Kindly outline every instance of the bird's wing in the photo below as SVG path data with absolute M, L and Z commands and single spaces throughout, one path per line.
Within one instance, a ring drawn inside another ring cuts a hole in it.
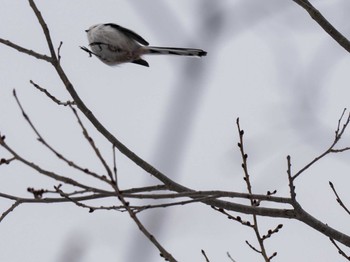
M 116 29 L 122 32 L 129 37 L 146 46 L 150 45 L 149 44 L 146 40 L 136 33 L 128 29 L 123 27 L 116 24 L 110 23 L 104 25 L 108 26 L 112 26 L 111 27 Z

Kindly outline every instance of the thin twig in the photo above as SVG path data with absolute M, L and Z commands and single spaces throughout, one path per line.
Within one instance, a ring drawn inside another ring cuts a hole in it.
M 210 262 L 210 261 L 206 254 L 204 250 L 202 248 L 201 252 L 204 257 L 206 261 L 206 262 Z
M 329 238 L 332 243 L 337 249 L 339 254 L 343 256 L 343 257 L 349 261 L 350 261 L 350 256 L 347 255 L 337 244 L 334 240 L 335 239 Z
M 81 202 L 82 201 L 77 199 L 77 198 L 70 197 L 69 194 L 66 193 L 61 190 L 60 187 L 55 187 L 55 190 L 64 198 L 68 201 L 73 203 L 78 206 L 84 208 L 89 209 L 90 214 L 91 213 L 96 210 L 116 210 L 121 208 L 122 207 L 110 206 L 103 206 L 97 207 L 85 204 Z
M 293 205 L 294 204 L 296 203 L 296 197 L 295 188 L 294 184 L 293 179 L 291 168 L 291 158 L 288 154 L 287 159 L 287 167 L 288 165 L 287 171 L 288 179 L 289 183 L 290 193 Z
M 228 251 L 227 253 L 226 253 L 228 257 L 232 262 L 236 262 L 232 257 Z
M 11 41 L 0 38 L 0 43 L 1 43 L 14 49 L 22 53 L 24 53 L 31 56 L 41 60 L 43 60 L 50 63 L 52 62 L 51 58 L 49 56 L 38 53 L 32 50 L 27 49 L 11 42 Z
M 13 158 L 4 159 L 6 158 L 1 158 L 0 161 L 0 165 L 6 164 L 7 165 L 11 163 L 11 162 L 15 160 L 15 157 L 11 157 Z
M 212 190 L 214 191 L 194 191 L 178 193 L 167 193 L 163 194 L 159 193 L 153 194 L 134 194 L 135 192 L 128 193 L 126 190 L 122 190 L 124 197 L 137 198 L 145 199 L 149 198 L 154 199 L 180 198 L 185 197 L 189 197 L 193 198 L 206 196 L 209 197 L 209 196 L 217 198 L 235 198 L 252 199 L 257 202 L 265 201 L 272 202 L 288 204 L 292 204 L 291 198 L 276 197 L 263 195 L 242 193 L 226 191 Z
M 110 168 L 101 154 L 94 141 L 88 132 L 81 120 L 77 112 L 74 107 L 70 106 L 83 132 L 83 134 L 86 139 L 94 151 L 97 157 L 100 161 L 105 169 L 111 181 L 109 182 L 114 183 L 115 183 L 113 176 L 113 174 Z
M 116 147 L 112 146 L 113 158 L 113 166 L 114 180 L 117 185 L 118 185 L 118 180 L 117 171 L 116 156 L 115 148 Z
M 57 51 L 58 62 L 60 63 L 61 59 L 61 53 L 60 55 L 62 44 L 63 46 L 63 42 L 61 40 L 58 48 Z
M 292 177 L 294 181 L 298 176 L 299 176 L 306 170 L 321 159 L 330 153 L 337 153 L 338 151 L 338 150 L 334 149 L 335 145 L 338 143 L 350 122 L 350 112 L 348 115 L 341 129 L 340 128 L 340 124 L 343 119 L 345 112 L 345 108 L 338 121 L 338 125 L 336 130 L 335 132 L 335 136 L 334 140 L 328 149 L 314 159 L 306 165 L 293 176 Z M 347 150 L 347 149 L 341 150 L 343 149 L 339 149 L 340 152 Z
M 38 20 L 39 24 L 40 24 L 45 36 L 49 49 L 51 56 L 51 63 L 54 64 L 58 63 L 59 64 L 51 38 L 49 30 L 41 14 L 41 13 L 34 2 L 34 0 L 28 0 L 29 2 L 29 4 Z
M 251 249 L 260 254 L 261 254 L 263 253 L 252 245 L 246 240 L 245 242 Z
M 136 188 L 132 188 L 119 191 L 124 195 L 125 194 L 130 194 L 144 192 L 160 191 L 167 190 L 166 186 L 164 185 L 157 185 L 153 186 L 149 186 Z
M 23 198 L 6 194 L 4 193 L 0 193 L 0 197 L 3 198 L 21 202 L 22 203 L 59 203 L 71 201 L 65 198 L 48 198 L 50 197 L 44 198 Z M 72 199 L 75 201 L 85 201 L 99 199 L 112 197 L 116 197 L 115 193 L 113 192 L 109 192 L 107 193 L 96 193 L 84 196 L 74 197 L 73 198 L 70 194 L 66 194 Z
M 38 141 L 40 142 L 59 158 L 59 159 L 63 161 L 70 166 L 76 169 L 93 177 L 103 181 L 106 182 L 106 179 L 102 176 L 101 176 L 94 172 L 92 172 L 88 169 L 80 166 L 76 164 L 72 161 L 66 158 L 60 153 L 56 151 L 53 147 L 49 145 L 46 141 L 41 135 L 33 123 L 30 119 L 28 115 L 25 111 L 16 93 L 15 89 L 14 88 L 13 93 L 14 97 L 20 109 L 23 116 L 31 128 L 38 137 Z
M 134 209 L 136 210 L 135 213 L 139 213 L 140 212 L 148 209 L 159 208 L 163 208 L 167 207 L 185 205 L 200 202 L 204 200 L 210 199 L 216 197 L 203 197 L 201 198 L 197 198 L 189 200 L 184 201 L 180 201 L 176 202 L 159 204 L 153 205 L 144 205 L 137 208 L 135 206 Z
M 13 205 L 4 212 L 2 214 L 0 217 L 0 224 L 3 220 L 3 219 L 17 207 L 22 203 L 20 201 L 16 201 Z
M 342 201 L 337 192 L 332 182 L 329 181 L 329 184 L 334 193 L 336 197 L 336 200 L 343 209 L 350 215 L 350 211 L 349 210 Z
M 264 240 L 271 237 L 272 235 L 279 232 L 279 231 L 283 226 L 284 225 L 280 224 L 273 229 L 268 230 L 267 234 L 262 236 L 263 241 Z
M 46 89 L 41 87 L 37 84 L 35 83 L 31 80 L 30 79 L 30 83 L 37 89 L 42 92 L 49 98 L 54 102 L 59 105 L 67 106 L 70 105 L 75 105 L 75 102 L 73 101 L 69 101 L 63 102 L 58 99 L 54 96 L 49 93 Z
M 252 228 L 253 226 L 253 224 L 249 221 L 247 221 L 242 219 L 241 216 L 234 216 L 230 214 L 225 210 L 221 208 L 218 208 L 213 206 L 212 208 L 217 211 L 227 216 L 227 218 L 238 222 L 245 226 Z
M 244 146 L 244 132 L 245 131 L 240 128 L 239 118 L 237 118 L 236 123 L 239 135 L 239 140 L 238 147 L 239 147 L 242 159 L 243 160 L 242 167 L 244 171 L 244 179 L 246 183 L 248 192 L 251 196 L 252 192 L 252 186 L 250 181 L 250 177 L 248 171 L 248 161 L 247 163 L 248 154 L 245 153 Z M 257 239 L 260 246 L 260 251 L 259 251 L 250 245 L 248 241 L 245 242 L 254 250 L 260 253 L 263 257 L 265 261 L 270 261 L 264 244 L 264 239 L 261 235 L 259 229 L 257 216 L 253 213 L 253 221 L 252 227 L 255 233 Z M 257 206 L 257 202 L 253 199 L 250 199 L 250 203 L 252 207 L 253 207 Z
M 335 131 L 335 140 L 338 139 L 340 130 L 340 126 L 345 113 L 347 109 L 345 108 L 344 108 L 342 113 L 339 119 L 338 120 L 337 129 Z
M 164 258 L 167 261 L 176 262 L 176 260 L 159 242 L 146 228 L 141 222 L 138 218 L 136 214 L 131 208 L 129 202 L 126 201 L 120 192 L 118 187 L 116 183 L 114 186 L 116 191 L 118 195 L 118 198 L 128 212 L 130 216 L 134 221 L 142 233 L 157 247 L 160 252 L 160 256 Z

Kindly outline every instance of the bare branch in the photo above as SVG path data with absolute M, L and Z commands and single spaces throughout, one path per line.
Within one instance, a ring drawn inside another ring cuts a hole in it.
M 49 49 L 51 56 L 50 62 L 53 64 L 58 63 L 59 63 L 54 48 L 51 38 L 49 30 L 41 14 L 34 1 L 35 0 L 28 0 L 30 6 L 34 12 L 41 26 L 45 36 Z
M 227 216 L 227 218 L 238 222 L 245 226 L 251 227 L 252 228 L 253 226 L 251 222 L 243 220 L 242 219 L 240 216 L 233 216 L 227 212 L 223 209 L 221 208 L 217 208 L 213 206 L 212 207 L 213 209 Z
M 113 166 L 114 180 L 117 185 L 118 181 L 117 171 L 116 156 L 115 148 L 116 147 L 112 146 L 113 158 Z
M 43 60 L 47 62 L 51 63 L 52 61 L 50 57 L 42 54 L 40 54 L 32 50 L 27 49 L 11 42 L 11 41 L 0 38 L 0 43 L 1 43 L 14 49 L 22 53 L 24 53 L 28 55 L 32 56 L 38 59 Z
M 146 228 L 141 222 L 138 218 L 135 213 L 130 206 L 129 202 L 126 201 L 120 192 L 120 191 L 117 184 L 115 184 L 114 187 L 117 194 L 118 198 L 128 212 L 130 216 L 134 221 L 140 230 L 154 245 L 160 252 L 160 256 L 164 258 L 167 261 L 176 262 L 176 260 L 159 242 Z
M 293 205 L 295 202 L 296 204 L 296 197 L 295 188 L 293 180 L 293 178 L 291 170 L 291 158 L 288 154 L 287 159 L 287 163 L 288 167 L 287 172 L 289 183 L 290 193 Z
M 3 220 L 3 219 L 17 207 L 22 203 L 20 201 L 16 201 L 14 204 L 3 213 L 2 214 L 0 217 L 0 224 Z
M 64 198 L 68 201 L 71 202 L 80 207 L 89 209 L 89 210 L 90 213 L 94 212 L 94 211 L 99 209 L 108 210 L 113 210 L 118 209 L 118 207 L 112 206 L 107 206 L 93 207 L 93 206 L 82 203 L 79 199 L 71 197 L 60 189 L 60 186 L 55 186 L 55 190 Z
M 232 262 L 236 262 L 231 256 L 229 252 L 226 253 L 228 257 Z
M 205 257 L 206 261 L 206 262 L 210 262 L 210 261 L 206 254 L 204 250 L 202 248 L 201 252 L 204 257 Z
M 61 40 L 58 48 L 57 51 L 58 62 L 60 63 L 61 59 L 61 53 L 60 55 L 62 44 L 63 46 L 63 42 Z
M 278 224 L 280 225 L 276 226 L 276 228 L 272 230 L 270 230 L 272 229 L 268 230 L 267 234 L 262 236 L 263 241 L 264 240 L 270 237 L 274 234 L 279 232 L 279 231 L 283 226 L 283 224 Z
M 337 249 L 339 254 L 343 256 L 343 257 L 349 261 L 350 261 L 350 256 L 347 255 L 337 244 L 334 240 L 335 239 L 330 238 L 330 240 L 332 243 Z
M 295 179 L 314 164 L 325 156 L 331 153 L 341 152 L 346 150 L 348 149 L 340 149 L 338 150 L 334 149 L 335 145 L 338 143 L 346 129 L 350 121 L 350 112 L 348 115 L 341 129 L 340 128 L 340 124 L 344 116 L 345 110 L 347 109 L 344 109 L 338 121 L 338 125 L 336 130 L 335 133 L 335 137 L 333 142 L 329 148 L 324 152 L 320 155 L 318 156 L 300 170 L 292 177 L 294 181 L 294 179 Z
M 31 80 L 30 79 L 30 83 L 37 89 L 42 92 L 49 98 L 54 102 L 59 105 L 67 106 L 70 105 L 75 105 L 75 102 L 73 101 L 69 101 L 63 102 L 58 99 L 49 93 L 46 89 L 41 87 L 37 84 L 35 83 Z
M 0 197 L 3 198 L 21 202 L 22 203 L 58 203 L 67 202 L 71 201 L 71 200 L 64 198 L 23 198 L 6 194 L 2 193 L 0 193 Z M 107 198 L 112 197 L 116 197 L 116 194 L 113 192 L 109 192 L 105 193 L 96 193 L 83 196 L 75 197 L 71 197 L 71 194 L 66 194 L 72 199 L 75 201 L 85 201 L 97 199 Z
M 337 192 L 332 182 L 329 181 L 329 184 L 334 193 L 336 197 L 336 200 L 343 209 L 350 215 L 350 211 L 349 210 L 342 201 Z
M 347 109 L 345 108 L 344 108 L 342 113 L 339 119 L 338 120 L 337 128 L 335 132 L 335 139 L 338 139 L 340 130 L 340 126 L 343 118 Z
M 260 254 L 262 254 L 262 252 L 260 251 L 252 245 L 246 240 L 245 242 L 251 249 Z
M 139 207 L 133 206 L 133 209 L 136 210 L 135 213 L 138 213 L 148 209 L 159 208 L 163 208 L 167 207 L 185 205 L 200 202 L 204 200 L 210 199 L 216 197 L 204 197 L 200 198 L 197 198 L 189 200 L 184 201 L 180 201 L 176 202 L 166 203 L 155 205 L 144 205 Z
M 348 39 L 343 35 L 330 23 L 327 20 L 308 0 L 292 0 L 306 10 L 309 14 L 334 40 L 347 51 L 350 52 L 350 43 Z
M 126 194 L 130 194 L 144 192 L 160 191 L 168 189 L 163 185 L 154 185 L 156 186 L 151 186 L 136 188 L 134 188 L 122 190 L 119 192 L 121 193 L 125 196 Z
M 111 180 L 110 182 L 112 183 L 116 183 L 114 181 L 113 174 L 111 170 L 106 162 L 102 156 L 99 150 L 95 144 L 94 141 L 83 124 L 78 114 L 75 109 L 71 106 L 70 107 L 75 115 L 80 126 L 83 131 L 83 134 L 86 139 L 90 145 L 93 149 L 97 157 L 101 162 L 105 169 L 108 175 Z
M 252 192 L 252 186 L 250 181 L 250 177 L 248 171 L 248 165 L 247 161 L 248 155 L 245 151 L 244 148 L 244 139 L 243 141 L 244 132 L 245 131 L 240 128 L 239 119 L 238 117 L 236 121 L 236 122 L 238 130 L 240 142 L 238 144 L 239 149 L 240 149 L 242 160 L 243 160 L 242 167 L 244 171 L 244 180 L 246 183 L 248 192 L 251 196 Z M 264 242 L 265 238 L 261 236 L 259 229 L 257 215 L 253 213 L 253 223 L 251 227 L 252 227 L 255 233 L 257 239 L 260 246 L 260 252 L 259 252 L 263 257 L 265 261 L 271 261 L 268 257 Z M 254 199 L 250 199 L 250 203 L 252 207 L 255 207 L 259 205 L 259 202 Z M 251 246 L 247 240 L 246 242 L 253 250 L 258 251 L 253 247 Z
M 13 157 L 8 159 L 2 158 L 0 160 L 0 165 L 6 164 L 7 165 L 11 163 L 11 162 L 15 160 L 15 158 Z
M 242 193 L 226 191 L 212 190 L 214 191 L 194 191 L 178 193 L 173 193 L 159 194 L 161 193 L 153 194 L 138 194 L 128 193 L 127 190 L 122 190 L 124 197 L 137 198 L 148 199 L 146 198 L 155 199 L 161 199 L 176 198 L 189 197 L 194 198 L 207 196 L 206 197 L 212 196 L 210 197 L 221 198 L 225 197 L 232 198 L 237 198 L 252 199 L 256 201 L 254 202 L 260 201 L 258 202 L 264 201 L 280 203 L 288 204 L 292 204 L 292 203 L 290 198 L 276 197 L 263 195 L 253 194 Z
M 89 169 L 78 166 L 78 165 L 64 157 L 63 155 L 58 152 L 46 142 L 34 125 L 25 111 L 17 95 L 15 90 L 13 90 L 13 94 L 16 101 L 20 109 L 23 116 L 34 132 L 38 137 L 38 141 L 40 142 L 52 152 L 61 160 L 65 162 L 70 166 L 82 172 L 105 182 L 109 182 L 102 176 L 101 176 L 94 172 L 91 172 Z
M 30 162 L 19 155 L 10 147 L 7 144 L 4 140 L 0 139 L 0 145 L 4 148 L 10 153 L 12 154 L 15 159 L 21 162 L 27 166 L 37 171 L 37 172 L 49 177 L 55 180 L 72 185 L 78 187 L 96 192 L 106 192 L 106 191 L 90 187 L 76 181 L 70 178 L 59 175 L 54 172 L 43 169 L 34 163 Z

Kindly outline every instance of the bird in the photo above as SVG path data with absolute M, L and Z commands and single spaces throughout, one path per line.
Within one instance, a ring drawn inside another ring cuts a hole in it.
M 130 62 L 139 65 L 149 67 L 148 62 L 141 57 L 144 55 L 156 54 L 163 55 L 168 55 L 191 56 L 199 57 L 206 56 L 207 52 L 201 49 L 189 48 L 164 47 L 150 46 L 146 40 L 138 34 L 129 29 L 113 23 L 107 23 L 103 24 L 97 24 L 92 26 L 86 30 L 88 40 L 91 51 L 85 47 L 80 47 L 85 51 L 86 51 L 100 59 L 105 64 L 112 66 Z

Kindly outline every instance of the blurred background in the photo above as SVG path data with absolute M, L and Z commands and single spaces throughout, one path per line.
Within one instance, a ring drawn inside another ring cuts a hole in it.
M 155 0 L 151 2 L 131 0 L 106 1 L 50 1 L 36 0 L 48 26 L 56 48 L 63 42 L 61 50 L 62 66 L 84 102 L 113 134 L 138 155 L 177 182 L 193 189 L 204 190 L 214 189 L 246 192 L 237 144 L 238 136 L 235 121 L 238 116 L 245 133 L 245 141 L 254 193 L 262 194 L 276 189 L 278 196 L 288 196 L 286 155 L 291 155 L 293 171 L 297 171 L 329 147 L 333 140 L 337 122 L 344 108 L 349 106 L 350 60 L 348 54 L 316 24 L 303 9 L 291 1 L 267 0 L 201 0 Z M 158 252 L 142 234 L 127 214 L 111 211 L 98 211 L 91 213 L 70 203 L 60 204 L 21 205 L 0 224 L 0 261 L 18 262 L 23 261 L 83 262 L 104 261 L 162 261 Z M 71 99 L 51 66 L 0 44 L 0 132 L 18 153 L 45 168 L 73 178 L 86 179 L 59 161 L 36 141 L 36 136 L 24 120 L 12 95 L 14 87 L 26 111 L 45 139 L 64 156 L 85 167 L 103 173 L 103 168 L 86 142 L 70 109 L 57 106 L 30 85 L 31 79 L 63 101 Z M 143 223 L 178 261 L 206 261 L 199 251 L 203 248 L 211 261 L 230 261 L 227 252 L 238 262 L 263 260 L 245 244 L 245 240 L 257 245 L 254 232 L 200 203 L 145 212 L 138 215 Z M 110 68 L 78 48 L 88 44 L 84 30 L 97 23 L 116 23 L 137 32 L 153 45 L 201 48 L 208 52 L 208 56 L 200 59 L 166 56 L 148 56 L 149 69 L 131 63 Z M 348 218 L 336 201 L 327 181 L 332 181 L 345 203 L 349 203 L 349 152 L 329 156 L 316 164 L 296 181 L 297 198 L 305 209 L 323 222 L 349 235 Z M 279 252 L 273 261 L 333 261 L 341 259 L 328 239 L 300 222 L 259 217 L 262 233 L 280 223 L 284 224 L 283 229 L 266 242 L 268 253 Z M 41 53 L 49 54 L 42 30 L 27 1 L 1 0 L 0 19 L 0 37 Z M 18 163 L 0 167 L 0 192 L 28 197 L 27 187 L 52 189 L 58 183 L 44 177 Z M 117 158 L 118 172 L 121 189 L 157 184 L 155 180 L 118 152 Z M 349 32 L 348 14 L 350 3 L 344 0 L 320 1 L 313 3 L 334 26 L 347 36 Z M 82 117 L 96 143 L 109 163 L 113 160 L 110 144 Z M 0 212 L 4 212 L 12 202 L 0 199 Z M 341 145 L 350 146 L 349 131 L 345 134 Z M 0 158 L 8 154 L 0 147 Z

